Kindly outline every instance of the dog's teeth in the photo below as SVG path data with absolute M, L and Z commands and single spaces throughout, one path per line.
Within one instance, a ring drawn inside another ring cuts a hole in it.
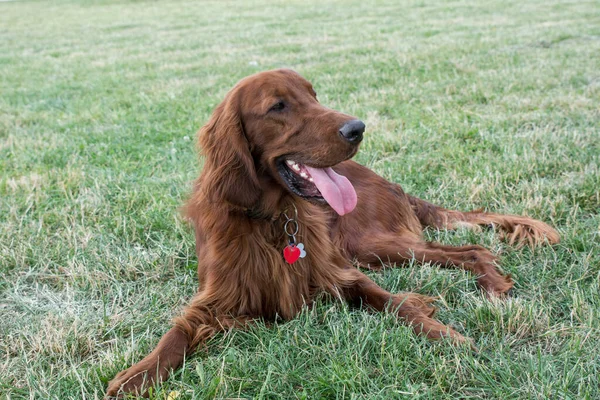
M 291 160 L 286 160 L 286 163 L 291 166 L 295 164 L 295 162 Z
M 299 171 L 300 171 L 300 166 L 299 168 L 298 164 L 295 164 L 295 163 L 291 165 L 294 170 Z
M 300 175 L 301 177 L 307 179 L 308 177 L 307 173 L 303 172 L 301 172 Z
M 309 182 L 314 182 L 314 179 L 311 177 L 308 178 Z

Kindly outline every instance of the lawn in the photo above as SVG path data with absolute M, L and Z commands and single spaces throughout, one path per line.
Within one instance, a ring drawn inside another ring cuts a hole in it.
M 181 399 L 245 398 L 294 399 L 488 398 L 511 399 L 600 399 L 600 6 L 597 1 L 423 1 L 166 1 L 0 1 L 0 399 L 101 399 L 108 381 L 119 371 L 146 356 L 197 288 L 193 233 L 178 211 L 201 167 L 194 146 L 195 133 L 229 89 L 243 76 L 272 68 L 291 67 L 312 81 L 322 103 L 365 120 L 366 138 L 356 160 L 419 197 L 452 208 L 523 214 L 548 222 L 559 230 L 563 242 L 553 247 L 514 249 L 489 231 L 427 232 L 429 238 L 452 244 L 480 243 L 502 254 L 501 268 L 516 280 L 515 293 L 505 301 L 489 300 L 477 289 L 473 277 L 460 271 L 413 265 L 368 274 L 385 289 L 439 295 L 439 318 L 475 340 L 480 352 L 425 341 L 389 315 L 357 310 L 325 297 L 294 320 L 216 336 L 154 393 L 159 400 L 176 391 Z

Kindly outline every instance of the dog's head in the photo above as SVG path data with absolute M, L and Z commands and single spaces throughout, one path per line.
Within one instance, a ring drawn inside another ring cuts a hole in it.
M 282 190 L 313 202 L 327 202 L 340 216 L 349 212 L 356 206 L 356 194 L 350 182 L 344 177 L 335 173 L 331 167 L 354 156 L 362 139 L 365 125 L 354 117 L 332 110 L 321 105 L 311 84 L 294 71 L 282 69 L 255 74 L 240 81 L 228 94 L 214 112 L 209 122 L 201 129 L 199 143 L 206 158 L 203 186 L 215 200 L 223 200 L 240 207 L 254 208 L 264 192 L 276 185 Z

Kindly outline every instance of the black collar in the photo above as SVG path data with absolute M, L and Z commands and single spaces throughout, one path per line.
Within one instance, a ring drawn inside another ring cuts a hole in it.
M 282 213 L 280 212 L 276 214 L 266 214 L 263 210 L 257 209 L 251 208 L 253 209 L 245 209 L 244 212 L 246 216 L 252 219 L 259 220 L 271 221 L 275 221 L 281 217 Z

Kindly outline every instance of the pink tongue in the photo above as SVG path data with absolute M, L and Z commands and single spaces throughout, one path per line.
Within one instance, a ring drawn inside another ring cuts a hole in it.
M 319 190 L 323 197 L 328 203 L 339 215 L 343 215 L 352 211 L 355 207 L 357 203 L 357 195 L 350 181 L 345 177 L 336 173 L 332 168 L 327 168 L 321 169 L 304 166 L 308 171 L 312 177 L 315 185 Z

